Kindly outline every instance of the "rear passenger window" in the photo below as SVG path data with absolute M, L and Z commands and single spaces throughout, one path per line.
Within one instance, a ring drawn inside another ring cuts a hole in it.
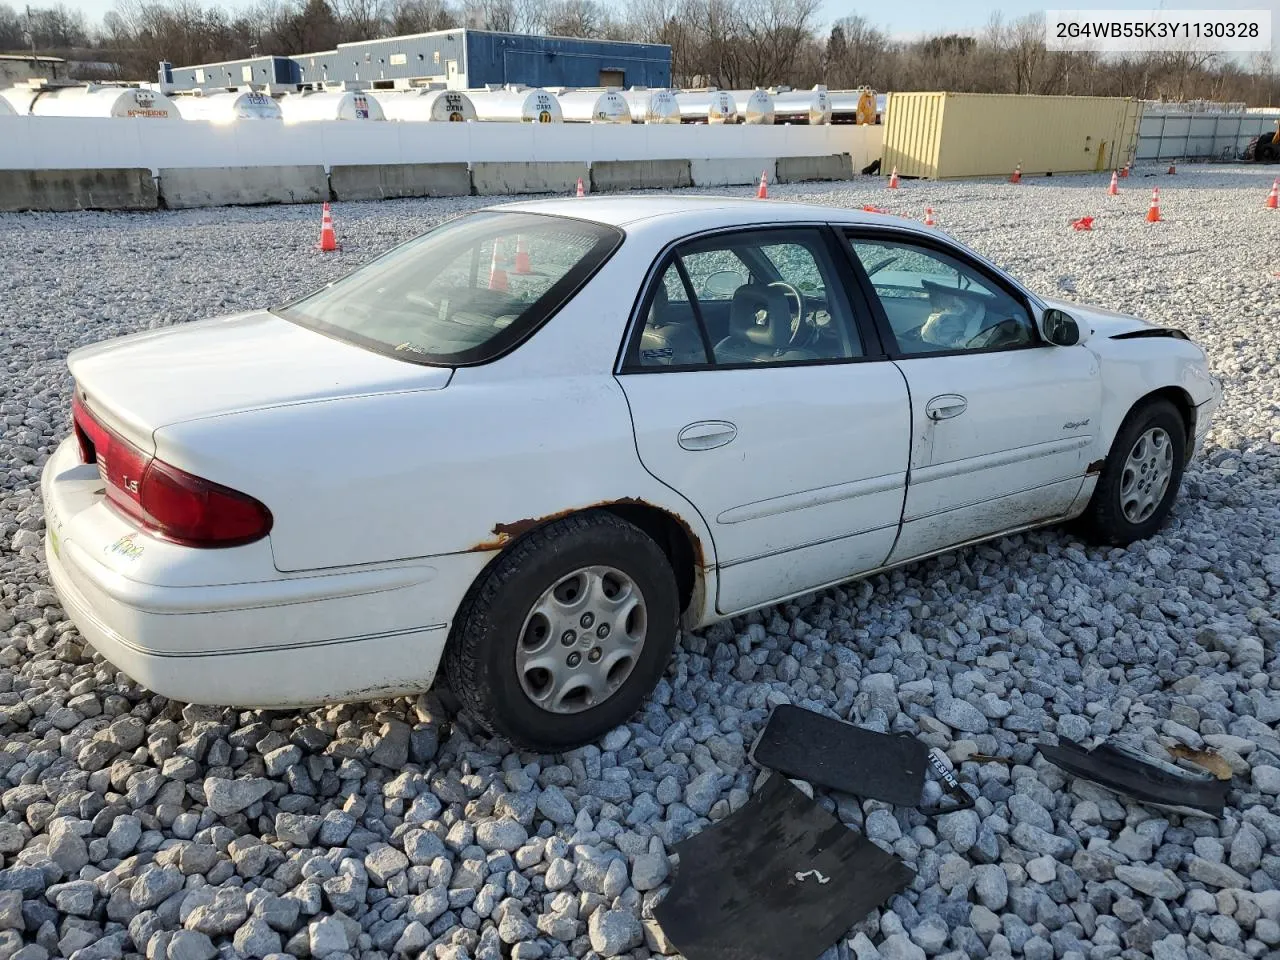
M 649 292 L 643 311 L 644 324 L 626 366 L 641 368 L 770 365 L 852 359 L 865 354 L 844 288 L 840 285 L 824 232 L 814 228 L 745 231 L 718 235 L 681 245 Z
M 683 366 L 705 364 L 708 359 L 700 330 L 682 278 L 673 262 L 663 273 L 660 282 L 653 285 L 645 312 L 645 322 L 641 335 L 637 360 L 641 367 Z
M 730 300 L 736 287 L 751 280 L 751 271 L 733 251 L 725 249 L 715 249 L 702 252 L 690 252 L 682 255 L 682 261 L 698 300 Z

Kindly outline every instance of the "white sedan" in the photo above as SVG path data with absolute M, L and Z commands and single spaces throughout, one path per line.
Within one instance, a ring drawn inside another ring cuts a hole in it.
M 499 206 L 450 221 L 293 304 L 113 340 L 72 353 L 74 430 L 43 471 L 51 579 L 81 632 L 107 659 L 152 690 L 181 701 L 275 708 L 422 692 L 444 666 L 453 690 L 479 723 L 515 742 L 545 750 L 586 742 L 628 718 L 662 674 L 678 632 L 986 538 L 1078 517 L 1094 540 L 1119 546 L 1154 533 L 1168 516 L 1184 470 L 1222 396 L 1202 351 L 1177 330 L 1038 296 L 941 232 L 901 219 L 822 207 L 714 198 L 644 196 L 541 201 Z

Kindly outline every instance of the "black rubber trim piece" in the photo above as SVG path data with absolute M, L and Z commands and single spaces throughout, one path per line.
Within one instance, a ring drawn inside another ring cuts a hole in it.
M 1227 800 L 1229 784 L 1208 774 L 1201 775 L 1181 768 L 1144 753 L 1107 741 L 1088 751 L 1074 741 L 1060 739 L 1059 745 L 1037 744 L 1038 751 L 1048 760 L 1068 772 L 1143 802 L 1166 806 L 1189 807 L 1220 818 Z
M 1173 328 L 1159 327 L 1155 328 L 1145 328 L 1112 335 L 1109 339 L 1123 340 L 1128 339 L 1157 338 L 1172 338 L 1186 341 L 1190 339 L 1183 331 Z
M 736 812 L 673 847 L 681 862 L 667 897 L 654 910 L 654 916 L 669 939 L 688 960 L 814 960 L 874 908 L 905 888 L 915 875 L 901 860 L 849 829 L 783 777 L 775 774 Z

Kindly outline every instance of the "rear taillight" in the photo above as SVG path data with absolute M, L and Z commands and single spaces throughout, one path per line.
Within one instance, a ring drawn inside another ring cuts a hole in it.
M 83 462 L 97 463 L 108 501 L 122 513 L 163 538 L 191 547 L 220 547 L 241 545 L 266 537 L 272 526 L 272 516 L 263 504 L 248 495 L 201 478 L 148 455 L 95 419 L 77 395 L 72 402 L 73 422 Z

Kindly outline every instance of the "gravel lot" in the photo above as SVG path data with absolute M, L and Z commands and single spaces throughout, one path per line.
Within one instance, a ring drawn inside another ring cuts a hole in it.
M 518 755 L 455 724 L 433 696 L 296 713 L 237 712 L 171 703 L 134 685 L 86 649 L 51 593 L 43 560 L 38 470 L 68 425 L 67 350 L 110 336 L 276 302 L 303 292 L 480 199 L 335 205 L 342 254 L 315 254 L 316 208 L 223 209 L 154 214 L 0 215 L 0 825 L 0 959 L 249 956 L 499 958 L 650 956 L 670 949 L 656 927 L 641 922 L 670 872 L 669 847 L 743 803 L 760 775 L 744 756 L 772 706 L 789 701 L 882 729 L 914 732 L 960 761 L 976 751 L 1003 762 L 958 762 L 962 776 L 982 788 L 976 809 L 939 818 L 834 794 L 819 799 L 918 871 L 914 885 L 854 929 L 823 958 L 1023 957 L 1033 960 L 1280 956 L 1280 607 L 1280 371 L 1278 214 L 1262 207 L 1273 169 L 1182 167 L 1176 176 L 1133 176 L 1109 199 L 1105 176 L 883 187 L 883 180 L 772 189 L 772 195 L 854 207 L 870 202 L 918 218 L 932 205 L 942 226 L 1040 289 L 1177 325 L 1204 344 L 1228 391 L 1203 458 L 1190 467 L 1173 520 L 1160 537 L 1126 550 L 1095 550 L 1056 530 L 1000 540 L 685 636 L 657 694 L 631 725 L 566 756 Z M 1147 747 L 1175 742 L 1219 748 L 1237 772 L 1221 822 L 1163 813 L 1066 778 L 1036 755 L 1036 740 L 1115 733 Z M 1165 224 L 1143 223 L 1152 185 L 1161 186 Z M 1070 220 L 1095 215 L 1093 232 L 1072 232 Z

